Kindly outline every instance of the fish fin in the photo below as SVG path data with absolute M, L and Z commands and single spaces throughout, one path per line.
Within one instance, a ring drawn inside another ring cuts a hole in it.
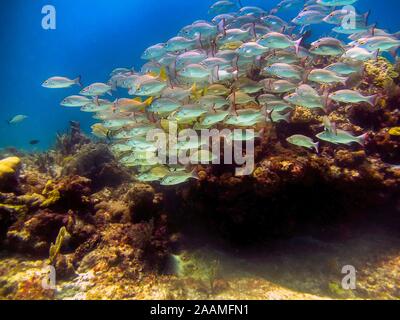
M 374 50 L 373 55 L 376 61 L 378 61 L 378 60 L 380 53 L 380 49 L 379 49 L 375 51 Z
M 397 53 L 399 49 L 399 47 L 396 48 L 392 50 L 390 50 L 390 53 L 393 58 L 396 58 L 397 57 Z
M 191 88 L 190 91 L 193 99 L 197 100 L 201 97 L 202 91 L 197 88 L 197 84 L 195 83 L 194 83 Z
M 392 34 L 393 37 L 397 39 L 400 39 L 400 32 L 396 32 Z
M 197 171 L 195 170 L 194 169 L 191 173 L 191 177 L 197 180 L 199 180 L 200 179 Z
M 160 75 L 156 73 L 152 71 L 153 72 L 148 72 L 147 75 L 155 78 Z
M 290 123 L 291 117 L 291 112 L 289 112 L 283 116 L 282 120 L 288 123 Z
M 314 143 L 314 147 L 317 154 L 319 154 L 319 147 L 320 143 L 319 142 L 315 142 L 317 143 Z
M 80 77 L 79 75 L 75 80 L 74 78 L 74 83 L 81 87 L 82 88 L 83 88 L 82 79 L 81 75 Z
M 323 92 L 322 95 L 323 103 L 325 111 L 326 110 L 327 110 L 329 106 L 331 101 L 329 97 L 330 95 L 329 89 L 330 88 L 326 87 Z
M 301 38 L 294 42 L 295 49 L 296 55 L 298 55 L 300 51 L 300 47 L 303 40 L 303 37 L 301 37 Z
M 144 101 L 144 103 L 146 106 L 150 106 L 152 103 L 154 99 L 155 98 L 152 97 L 148 98 L 148 99 Z
M 370 14 L 371 14 L 371 10 L 367 11 L 363 16 L 365 21 L 365 25 L 368 26 L 368 22 Z
M 196 94 L 197 90 L 197 85 L 198 84 L 194 83 L 191 88 L 190 90 L 192 94 Z
M 342 77 L 340 82 L 345 86 L 346 86 L 349 79 L 349 78 Z
M 81 82 L 81 78 L 83 78 L 79 75 L 74 81 L 75 83 L 81 87 L 83 87 L 82 83 Z
M 117 85 L 114 81 L 114 83 L 109 83 L 109 85 L 110 85 L 112 89 L 110 90 L 115 91 L 117 90 Z
M 133 99 L 134 101 L 139 102 L 141 103 L 142 101 L 143 100 L 139 97 L 137 97 Z
M 365 146 L 366 143 L 369 136 L 369 135 L 370 134 L 366 133 L 358 137 L 357 138 L 357 143 L 361 145 L 361 146 Z
M 113 96 L 112 90 L 109 90 L 107 93 L 108 95 Z
M 106 132 L 106 136 L 107 140 L 111 142 L 113 138 L 113 135 L 111 130 L 107 130 Z
M 376 22 L 373 26 L 372 24 L 371 31 L 371 36 L 375 37 L 373 36 L 375 36 L 375 32 L 377 27 L 377 23 Z
M 166 67 L 163 66 L 160 70 L 159 78 L 163 81 L 167 81 L 168 79 L 168 77 Z
M 375 107 L 380 97 L 379 94 L 376 94 L 368 97 L 368 101 L 367 101 L 370 105 L 374 107 L 374 105 Z
M 224 17 L 218 24 L 217 26 L 218 28 L 218 32 L 220 33 L 224 33 L 226 24 L 226 21 Z
M 266 105 L 262 107 L 260 111 L 263 116 L 268 117 L 269 117 L 269 115 L 268 110 Z
M 313 69 L 307 69 L 309 70 L 305 70 L 302 76 L 301 83 L 302 84 L 303 84 L 307 83 L 309 79 L 308 78 L 312 70 Z

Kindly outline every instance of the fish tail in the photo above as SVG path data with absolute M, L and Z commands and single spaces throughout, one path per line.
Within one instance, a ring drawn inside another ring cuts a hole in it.
M 379 56 L 380 54 L 380 50 L 379 49 L 375 51 L 374 50 L 373 55 L 374 59 L 378 61 Z
M 154 99 L 154 97 L 152 97 L 148 98 L 148 99 L 144 101 L 144 103 L 146 106 L 150 106 L 152 103 Z
M 194 169 L 191 173 L 191 177 L 197 180 L 201 179 L 200 178 L 197 171 Z
M 369 96 L 367 101 L 370 105 L 374 107 L 374 105 L 375 107 L 377 103 L 379 98 L 379 94 L 374 94 L 376 95 Z
M 294 42 L 295 50 L 297 56 L 300 50 L 300 47 L 303 40 L 303 37 L 301 37 L 301 38 Z
M 397 39 L 400 39 L 400 32 L 395 32 L 397 33 L 392 34 L 393 37 Z
M 399 47 L 396 48 L 392 50 L 390 50 L 390 55 L 394 58 L 398 57 L 397 56 L 397 52 L 398 54 Z
M 366 12 L 363 16 L 365 23 L 366 27 L 368 25 L 369 15 L 370 17 L 371 11 L 372 10 L 370 10 Z
M 362 146 L 366 146 L 365 145 L 369 136 L 368 133 L 366 133 L 362 135 L 358 137 L 357 136 L 357 140 L 356 142 Z
M 268 117 L 269 116 L 267 107 L 266 105 L 262 107 L 260 111 L 262 116 Z
M 167 81 L 168 79 L 168 77 L 166 67 L 163 66 L 160 70 L 159 77 L 162 81 Z
M 282 120 L 288 123 L 290 123 L 291 117 L 291 112 L 289 112 L 283 116 Z
M 319 147 L 320 143 L 319 142 L 315 142 L 317 143 L 314 143 L 314 147 L 317 154 L 319 154 Z
M 114 92 L 115 91 L 117 90 L 117 85 L 114 81 L 113 83 L 109 83 L 109 84 Z
M 349 79 L 345 77 L 342 77 L 340 81 L 345 87 L 347 84 L 347 82 Z
M 190 90 L 192 94 L 196 94 L 197 90 L 197 86 L 195 82 L 191 87 Z
M 219 22 L 217 26 L 219 33 L 223 33 L 227 30 L 225 30 L 226 26 L 226 22 L 225 18 L 223 19 Z
M 83 87 L 81 80 L 83 78 L 79 75 L 74 81 L 75 83 L 81 87 Z

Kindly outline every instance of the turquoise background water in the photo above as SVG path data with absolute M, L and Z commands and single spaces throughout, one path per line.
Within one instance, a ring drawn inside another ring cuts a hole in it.
M 144 49 L 153 44 L 165 41 L 174 36 L 182 27 L 200 19 L 212 19 L 207 13 L 209 6 L 215 1 L 207 0 L 26 0 L 2 0 L 0 4 L 1 43 L 0 60 L 0 86 L 1 90 L 0 119 L 0 147 L 11 146 L 30 150 L 47 148 L 54 143 L 56 132 L 66 131 L 70 120 L 80 121 L 85 131 L 89 132 L 90 125 L 94 123 L 89 114 L 82 113 L 77 109 L 60 107 L 59 103 L 65 96 L 78 93 L 78 88 L 52 90 L 41 87 L 42 82 L 51 76 L 58 75 L 73 78 L 81 74 L 84 85 L 99 81 L 106 81 L 111 70 L 117 67 L 134 67 L 138 69 L 144 62 L 139 58 Z M 379 2 L 370 0 L 359 0 L 357 7 L 361 12 L 372 10 L 370 22 L 378 22 L 378 27 L 387 29 L 392 32 L 400 31 L 400 2 L 396 0 L 383 0 Z M 54 5 L 57 11 L 57 30 L 44 30 L 41 25 L 42 17 L 41 10 L 44 5 Z M 256 5 L 268 9 L 278 2 L 269 0 L 242 0 L 243 5 Z M 16 114 L 24 114 L 30 116 L 27 120 L 17 125 L 11 126 L 6 122 Z M 328 35 L 329 30 L 326 25 L 320 25 L 318 30 L 321 35 Z M 33 147 L 29 145 L 29 140 L 37 139 L 41 141 L 40 145 Z M 287 17 L 293 18 L 297 12 L 286 12 Z

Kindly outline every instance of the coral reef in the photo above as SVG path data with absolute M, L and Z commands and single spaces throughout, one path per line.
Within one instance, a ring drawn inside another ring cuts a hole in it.
M 93 141 L 80 132 L 78 124 L 74 123 L 68 133 L 58 136 L 54 149 L 44 153 L 24 154 L 11 150 L 3 151 L 0 169 L 0 247 L 7 258 L 0 263 L 0 281 L 4 281 L 0 297 L 18 299 L 110 299 L 257 298 L 367 298 L 378 295 L 376 277 L 369 267 L 362 270 L 361 291 L 350 296 L 338 288 L 337 278 L 330 276 L 323 279 L 324 285 L 311 281 L 290 291 L 294 271 L 290 269 L 281 281 L 283 288 L 256 276 L 252 278 L 232 273 L 228 277 L 223 261 L 225 257 L 193 250 L 203 243 L 204 236 L 233 244 L 238 247 L 270 240 L 290 238 L 306 233 L 318 240 L 336 236 L 345 237 L 352 233 L 352 224 L 373 219 L 389 221 L 395 226 L 400 225 L 398 214 L 400 190 L 399 153 L 400 141 L 398 135 L 400 90 L 395 89 L 389 97 L 375 107 L 355 106 L 351 108 L 333 104 L 328 119 L 336 123 L 337 129 L 349 130 L 357 134 L 369 131 L 366 146 L 336 146 L 321 142 L 319 153 L 290 145 L 284 137 L 300 132 L 311 136 L 321 131 L 321 112 L 297 107 L 291 115 L 292 126 L 281 124 L 272 125 L 262 132 L 262 139 L 256 140 L 254 173 L 249 176 L 234 176 L 235 165 L 200 165 L 195 168 L 199 179 L 173 188 L 135 181 L 131 170 L 121 166 L 105 141 Z M 385 76 L 375 74 L 376 63 L 371 63 L 366 71 L 367 75 L 358 88 L 366 93 L 377 92 L 381 86 L 388 86 L 382 77 L 390 76 L 390 86 L 397 88 L 398 77 L 387 64 Z M 41 271 L 45 263 L 55 268 L 60 283 L 55 291 L 44 290 L 41 283 L 43 277 L 29 271 Z M 386 292 L 381 298 L 398 297 L 398 292 L 385 284 Z M 11 276 L 10 263 L 17 263 L 23 271 Z M 387 256 L 388 265 L 394 266 L 399 257 Z M 15 262 L 22 256 L 31 258 L 30 262 Z M 389 62 L 378 60 L 378 67 Z M 326 265 L 338 264 L 327 259 Z
M 375 86 L 387 89 L 393 86 L 394 80 L 399 78 L 399 74 L 396 70 L 396 66 L 395 66 L 387 59 L 383 57 L 379 57 L 375 60 L 370 60 L 365 63 L 365 75 L 367 82 L 372 82 Z

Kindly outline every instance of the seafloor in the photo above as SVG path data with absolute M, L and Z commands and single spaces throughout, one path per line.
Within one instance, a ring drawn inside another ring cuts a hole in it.
M 382 92 L 380 103 L 376 107 L 356 106 L 350 108 L 342 107 L 330 114 L 330 119 L 343 129 L 358 133 L 370 131 L 366 147 L 323 145 L 319 154 L 289 145 L 284 139 L 293 131 L 312 135 L 319 127 L 321 115 L 302 108 L 296 108 L 291 120 L 292 125 L 278 124 L 267 128 L 256 149 L 256 169 L 250 177 L 234 177 L 234 166 L 199 166 L 195 167 L 200 179 L 175 187 L 164 187 L 135 181 L 133 173 L 122 166 L 110 151 L 106 142 L 92 140 L 82 133 L 77 123 L 72 123 L 68 133 L 57 136 L 54 148 L 48 152 L 28 153 L 11 148 L 1 150 L 0 177 L 0 298 L 5 299 L 400 299 L 400 169 L 400 135 L 400 97 L 398 67 L 381 58 L 368 64 L 359 88 L 374 92 Z M 357 289 L 345 291 L 341 285 L 344 265 L 353 265 L 357 271 Z M 42 286 L 47 276 L 47 265 L 55 266 L 57 287 Z

